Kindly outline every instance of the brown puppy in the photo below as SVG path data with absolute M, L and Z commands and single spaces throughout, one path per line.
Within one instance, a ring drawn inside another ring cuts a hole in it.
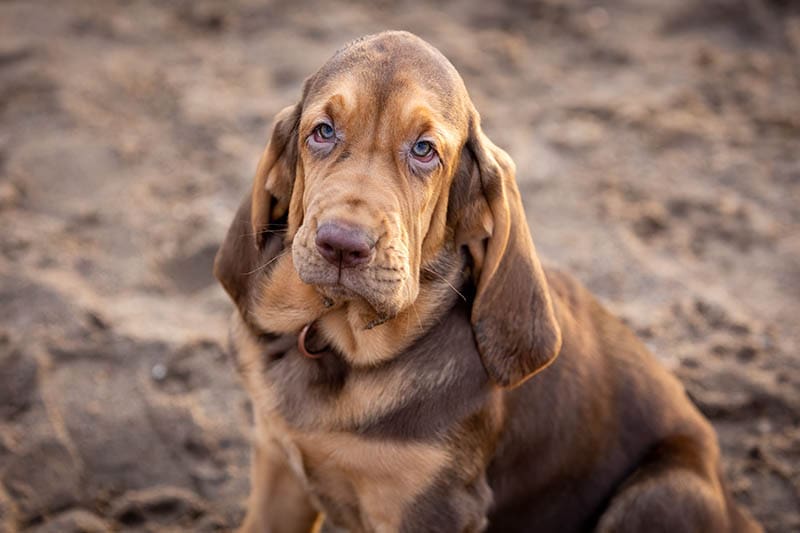
M 721 480 L 716 436 L 678 384 L 624 325 L 604 310 L 588 292 L 566 276 L 542 270 L 527 227 L 511 160 L 482 133 L 478 116 L 455 69 L 437 50 L 409 33 L 389 32 L 357 40 L 337 52 L 305 85 L 301 102 L 281 112 L 259 165 L 252 194 L 243 203 L 216 260 L 215 273 L 238 306 L 232 325 L 233 352 L 254 406 L 256 426 L 251 495 L 243 531 L 303 532 L 315 523 L 324 530 L 369 531 L 756 531 L 760 528 L 735 506 Z

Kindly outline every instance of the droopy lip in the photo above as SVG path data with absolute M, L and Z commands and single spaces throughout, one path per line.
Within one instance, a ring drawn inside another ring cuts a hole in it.
M 368 288 L 361 286 L 357 277 L 359 272 L 369 267 L 346 269 L 338 269 L 332 266 L 329 268 L 325 267 L 321 271 L 309 272 L 301 267 L 297 269 L 300 279 L 305 283 L 316 287 L 321 294 L 334 300 L 350 300 L 356 297 L 363 299 L 375 312 L 380 317 L 387 317 L 396 314 L 393 310 L 389 309 L 384 301 L 377 299 L 373 293 Z
M 354 269 L 338 269 L 332 266 L 329 268 L 325 267 L 321 275 L 316 275 L 304 272 L 302 268 L 298 270 L 301 280 L 305 283 L 312 285 L 321 289 L 335 298 L 346 298 L 354 296 L 360 296 L 371 304 L 369 295 L 364 293 L 369 291 L 360 290 L 351 278 L 349 271 Z

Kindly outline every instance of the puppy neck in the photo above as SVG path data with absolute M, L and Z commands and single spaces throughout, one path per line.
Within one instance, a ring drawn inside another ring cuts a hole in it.
M 465 300 L 470 296 L 464 292 L 468 275 L 466 258 L 452 249 L 443 249 L 434 259 L 423 266 L 420 273 L 420 293 L 414 302 L 391 319 L 370 329 L 366 328 L 376 317 L 375 311 L 360 298 L 326 307 L 324 298 L 313 287 L 302 282 L 293 266 L 291 254 L 286 254 L 276 261 L 269 273 L 264 275 L 252 304 L 252 311 L 245 321 L 254 325 L 257 330 L 279 334 L 297 334 L 310 322 L 317 321 L 323 338 L 330 343 L 350 366 L 357 367 L 375 366 L 391 359 L 409 346 L 426 332 L 461 299 Z

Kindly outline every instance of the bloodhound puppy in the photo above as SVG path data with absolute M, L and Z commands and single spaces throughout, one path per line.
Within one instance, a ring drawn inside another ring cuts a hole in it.
M 710 425 L 690 402 L 679 382 L 664 369 L 627 327 L 605 310 L 584 288 L 563 273 L 542 270 L 528 229 L 511 159 L 481 131 L 480 119 L 455 68 L 436 49 L 408 32 L 386 32 L 350 42 L 306 81 L 300 101 L 277 114 L 272 135 L 258 165 L 252 192 L 241 206 L 215 261 L 215 273 L 237 306 L 231 325 L 232 352 L 254 407 L 255 429 L 251 495 L 242 531 L 456 532 L 611 531 L 717 532 L 761 530 L 735 503 L 722 480 L 718 443 Z

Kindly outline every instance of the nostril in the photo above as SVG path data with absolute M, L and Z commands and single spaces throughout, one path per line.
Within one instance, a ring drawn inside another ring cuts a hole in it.
M 353 251 L 348 254 L 350 259 L 355 260 L 363 259 L 369 256 L 369 250 L 365 249 L 360 249 L 362 250 Z

